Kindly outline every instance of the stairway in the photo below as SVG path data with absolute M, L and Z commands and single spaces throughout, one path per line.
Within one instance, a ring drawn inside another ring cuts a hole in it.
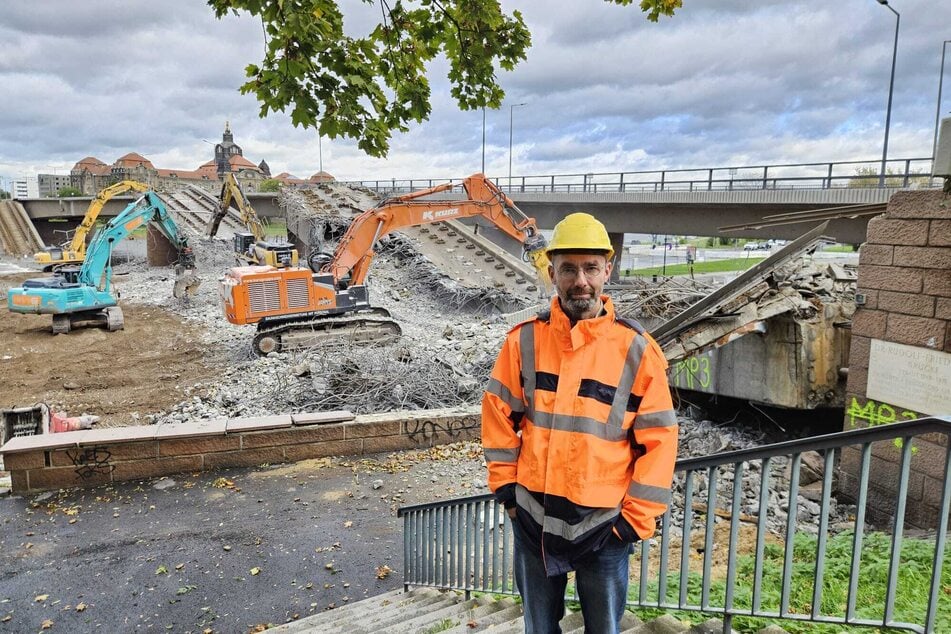
M 524 632 L 521 606 L 512 598 L 496 598 L 491 595 L 481 595 L 466 601 L 462 593 L 428 588 L 418 588 L 407 592 L 396 590 L 266 630 L 275 634 L 463 634 L 478 632 L 489 632 L 493 634 L 515 634 Z M 628 611 L 623 618 L 621 630 L 623 634 L 676 634 L 682 632 L 695 634 L 721 632 L 721 621 L 714 619 L 692 627 L 667 614 L 645 623 Z M 567 613 L 560 624 L 564 634 L 582 634 L 584 630 L 581 612 Z M 784 632 L 775 626 L 765 631 L 775 634 Z

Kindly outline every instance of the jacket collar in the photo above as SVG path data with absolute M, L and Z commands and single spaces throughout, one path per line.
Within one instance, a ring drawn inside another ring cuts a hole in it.
M 615 321 L 615 309 L 609 296 L 605 295 L 600 296 L 603 303 L 602 315 L 594 318 L 581 320 L 575 323 L 573 327 L 569 318 L 562 309 L 557 294 L 552 298 L 551 307 L 551 318 L 550 323 L 559 338 L 561 338 L 569 349 L 576 350 L 601 336 L 605 336 Z

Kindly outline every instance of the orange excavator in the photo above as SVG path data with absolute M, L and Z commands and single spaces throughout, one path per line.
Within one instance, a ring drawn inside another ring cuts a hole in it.
M 355 218 L 333 253 L 311 259 L 314 270 L 301 267 L 243 266 L 230 269 L 221 280 L 221 291 L 227 320 L 234 324 L 257 324 L 257 331 L 252 348 L 261 355 L 286 349 L 310 347 L 332 339 L 346 338 L 361 342 L 388 341 L 401 336 L 401 329 L 385 309 L 371 306 L 365 280 L 375 253 L 374 246 L 380 238 L 396 230 L 454 219 L 478 217 L 488 220 L 522 245 L 524 259 L 533 265 L 543 286 L 550 289 L 546 243 L 533 218 L 526 216 L 503 191 L 481 174 L 475 174 L 462 181 L 467 200 L 423 199 L 459 186 L 449 183 L 385 200 Z

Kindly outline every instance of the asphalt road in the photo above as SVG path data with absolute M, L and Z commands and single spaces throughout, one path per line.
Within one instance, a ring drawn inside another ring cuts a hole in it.
M 40 632 L 45 624 L 50 632 L 207 632 L 222 633 L 260 631 L 265 624 L 278 624 L 400 587 L 402 578 L 402 530 L 394 509 L 403 504 L 475 493 L 480 477 L 481 461 L 469 460 L 461 474 L 457 460 L 446 474 L 438 464 L 416 461 L 409 472 L 391 459 L 389 473 L 374 461 L 338 459 L 219 472 L 26 497 L 0 496 L 0 632 Z

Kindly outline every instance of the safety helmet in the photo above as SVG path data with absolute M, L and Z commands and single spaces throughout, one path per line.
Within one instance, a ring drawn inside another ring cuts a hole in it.
M 608 260 L 612 259 L 614 252 L 607 231 L 603 224 L 594 217 L 587 213 L 580 212 L 570 214 L 555 225 L 552 238 L 547 247 L 546 252 L 549 256 L 556 252 L 568 251 L 591 252 L 603 252 Z

